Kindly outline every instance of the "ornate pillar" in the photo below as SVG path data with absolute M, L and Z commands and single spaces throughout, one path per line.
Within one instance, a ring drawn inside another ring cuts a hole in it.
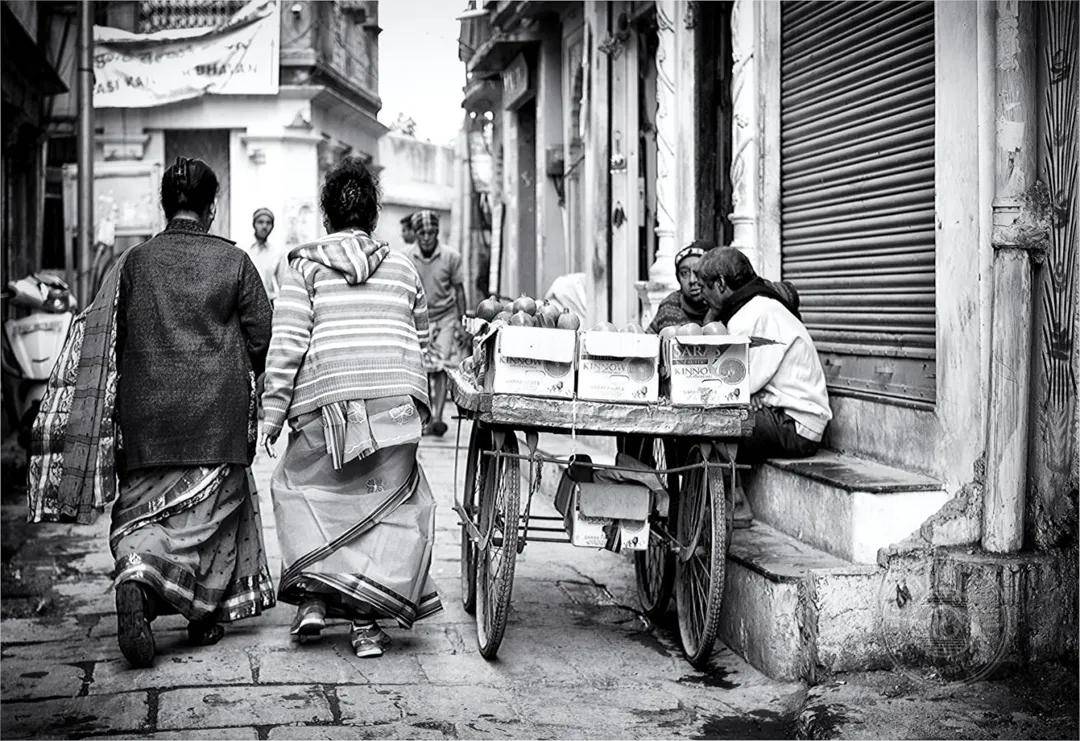
M 757 9 L 753 0 L 735 0 L 731 14 L 732 34 L 732 153 L 731 178 L 733 210 L 729 217 L 733 227 L 732 245 L 747 254 L 756 268 L 760 270 L 763 262 L 757 232 L 759 170 L 758 83 L 757 61 L 755 52 L 758 38 Z
M 693 101 L 693 75 L 678 75 L 680 56 L 688 45 L 680 43 L 680 32 L 677 22 L 687 4 L 671 0 L 656 0 L 658 44 L 656 53 L 657 81 L 656 145 L 657 149 L 656 211 L 657 215 L 655 260 L 649 269 L 649 280 L 638 282 L 636 286 L 642 305 L 641 320 L 644 326 L 650 322 L 660 301 L 678 286 L 673 263 L 674 255 L 678 251 L 676 218 L 679 213 L 680 160 L 692 163 L 694 152 L 680 152 L 679 142 L 688 138 L 680 135 L 679 121 L 685 129 L 693 129 L 692 119 L 683 119 L 676 115 L 680 96 Z M 693 33 L 691 25 L 681 33 Z

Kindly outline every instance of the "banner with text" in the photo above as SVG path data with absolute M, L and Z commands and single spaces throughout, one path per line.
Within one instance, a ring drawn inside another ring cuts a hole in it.
M 93 102 L 95 108 L 135 108 L 161 105 L 204 95 L 277 94 L 278 87 L 280 20 L 277 0 L 253 0 L 227 21 L 215 27 L 160 31 L 147 34 L 136 34 L 109 27 L 94 26 L 94 68 L 95 84 Z

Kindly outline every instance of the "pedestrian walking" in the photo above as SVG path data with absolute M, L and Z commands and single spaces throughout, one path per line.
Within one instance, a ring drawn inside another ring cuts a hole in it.
M 409 253 L 420 276 L 427 299 L 430 331 L 429 350 L 425 357 L 425 367 L 428 374 L 432 405 L 432 418 L 423 433 L 441 436 L 448 430 L 443 418 L 447 394 L 447 377 L 445 371 L 460 362 L 462 345 L 467 340 L 461 322 L 466 306 L 461 257 L 457 251 L 439 243 L 439 217 L 434 211 L 422 210 L 412 215 L 412 225 L 416 235 L 416 243 Z
M 164 173 L 160 202 L 169 221 L 164 231 L 124 253 L 106 275 L 100 291 L 66 344 L 55 384 L 72 392 L 49 396 L 35 430 L 35 459 L 31 475 L 31 518 L 92 520 L 92 511 L 113 502 L 109 543 L 114 559 L 118 643 L 123 654 L 132 666 L 150 666 L 156 652 L 151 622 L 157 614 L 178 613 L 188 619 L 188 639 L 199 645 L 215 644 L 224 633 L 221 623 L 252 616 L 275 603 L 263 547 L 257 497 L 248 468 L 256 448 L 255 379 L 262 372 L 270 336 L 270 307 L 253 263 L 233 242 L 206 233 L 214 217 L 218 180 L 206 163 L 181 157 Z
M 246 251 L 256 267 L 267 295 L 271 302 L 277 297 L 283 266 L 284 252 L 277 242 L 269 239 L 275 225 L 274 213 L 268 208 L 262 207 L 254 210 L 252 226 L 255 239 Z
M 412 218 L 413 214 L 408 214 L 400 219 L 401 235 L 402 241 L 406 246 L 413 245 L 416 241 L 416 234 L 412 225 Z
M 292 250 L 275 310 L 264 397 L 264 443 L 269 453 L 287 419 L 290 429 L 286 450 L 271 479 L 271 493 L 285 568 L 279 586 L 279 600 L 299 606 L 290 633 L 300 642 L 321 636 L 327 616 L 351 620 L 350 643 L 357 657 L 381 656 L 390 639 L 376 621 L 389 618 L 405 629 L 443 607 L 429 574 L 434 536 L 434 500 L 417 458 L 422 421 L 430 413 L 422 355 L 427 343 L 427 307 L 422 282 L 408 256 L 370 238 L 377 222 L 379 195 L 377 178 L 362 161 L 350 158 L 328 175 L 320 196 L 329 235 Z

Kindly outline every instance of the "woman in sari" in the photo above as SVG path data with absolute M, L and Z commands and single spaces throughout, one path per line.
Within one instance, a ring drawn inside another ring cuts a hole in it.
M 389 639 L 376 620 L 389 618 L 404 628 L 442 608 L 429 574 L 434 532 L 434 500 L 416 457 L 423 419 L 428 416 L 427 381 L 421 357 L 427 345 L 427 309 L 420 279 L 407 255 L 396 253 L 369 237 L 378 219 L 379 191 L 375 175 L 360 160 L 347 160 L 329 174 L 320 195 L 328 236 L 292 250 L 275 306 L 263 401 L 265 444 L 269 452 L 287 419 L 290 429 L 287 448 L 272 477 L 271 492 L 284 565 L 277 598 L 299 606 L 290 632 L 299 641 L 319 637 L 329 616 L 351 621 L 350 644 L 358 657 L 381 656 Z
M 156 614 L 179 612 L 189 620 L 188 638 L 200 646 L 217 642 L 224 632 L 221 623 L 255 615 L 275 602 L 262 542 L 258 501 L 249 470 L 256 444 L 255 379 L 263 370 L 270 334 L 271 310 L 258 273 L 246 254 L 231 241 L 206 233 L 214 218 L 218 180 L 205 162 L 181 158 L 163 174 L 160 198 L 168 223 L 164 231 L 127 252 L 120 263 L 116 296 L 115 362 L 119 375 L 116 393 L 119 493 L 112 511 L 110 545 L 116 562 L 115 577 L 119 645 L 126 659 L 135 666 L 150 666 L 156 649 L 150 623 Z

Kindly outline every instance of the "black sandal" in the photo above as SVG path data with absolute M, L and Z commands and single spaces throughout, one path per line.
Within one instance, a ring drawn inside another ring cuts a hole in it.
M 133 581 L 126 581 L 116 587 L 116 606 L 118 643 L 123 655 L 133 667 L 147 667 L 152 666 L 156 650 L 153 634 L 150 623 L 150 614 L 147 597 L 141 585 Z
M 187 631 L 189 642 L 195 645 L 203 646 L 216 644 L 224 636 L 225 632 L 224 626 L 215 621 L 190 621 L 187 627 Z

